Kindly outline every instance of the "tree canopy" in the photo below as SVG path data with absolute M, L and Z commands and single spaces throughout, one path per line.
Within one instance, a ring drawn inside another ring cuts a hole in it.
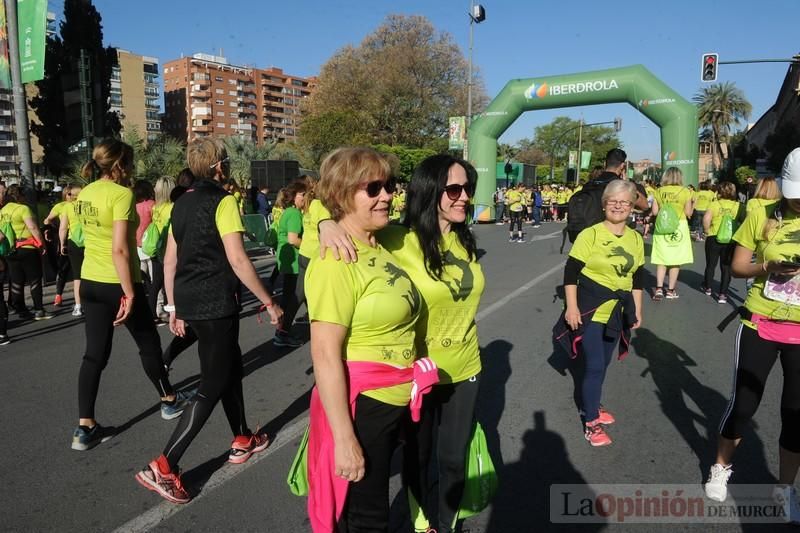
M 389 146 L 402 145 L 413 148 L 441 146 L 440 140 L 448 134 L 448 116 L 466 115 L 468 70 L 467 59 L 448 33 L 437 31 L 427 18 L 420 16 L 389 15 L 383 23 L 357 46 L 346 46 L 335 53 L 322 68 L 317 87 L 304 106 L 302 123 L 299 134 L 300 141 L 314 156 L 317 161 L 332 148 L 353 143 L 385 144 Z M 480 111 L 487 101 L 480 75 L 475 75 L 473 86 L 473 113 Z
M 705 136 L 712 139 L 717 145 L 717 153 L 726 153 L 722 148 L 722 143 L 726 144 L 728 154 L 732 154 L 732 129 L 748 119 L 752 111 L 752 106 L 743 93 L 733 82 L 723 82 L 702 88 L 693 98 L 698 108 L 698 122 L 700 127 L 706 131 Z M 729 161 L 729 169 L 732 169 L 733 157 Z
M 568 152 L 577 150 L 580 121 L 564 116 L 557 116 L 550 123 L 535 127 L 534 138 L 530 140 L 524 139 L 518 143 L 522 147 L 529 153 L 534 164 L 549 163 L 552 155 L 556 164 L 564 163 L 568 157 Z M 592 162 L 602 164 L 608 150 L 623 146 L 613 127 L 603 126 L 583 126 L 581 136 L 581 150 L 592 152 Z

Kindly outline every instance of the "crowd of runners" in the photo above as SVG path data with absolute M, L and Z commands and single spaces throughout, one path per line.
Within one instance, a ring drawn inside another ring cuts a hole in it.
M 163 419 L 181 418 L 165 444 L 135 477 L 141 485 L 176 504 L 192 499 L 180 476 L 180 460 L 220 401 L 232 432 L 227 461 L 240 464 L 269 446 L 270 436 L 247 423 L 238 320 L 245 287 L 275 327 L 274 346 L 295 348 L 305 342 L 292 329 L 304 303 L 309 311 L 311 356 L 316 383 L 311 395 L 309 428 L 301 450 L 310 522 L 314 531 L 387 531 L 389 518 L 389 482 L 393 452 L 402 445 L 402 477 L 416 531 L 458 531 L 466 488 L 466 465 L 474 439 L 482 435 L 474 415 L 482 376 L 476 317 L 485 282 L 470 221 L 477 174 L 470 163 L 446 154 L 421 161 L 405 189 L 398 184 L 396 162 L 371 148 L 339 148 L 325 157 L 319 179 L 303 176 L 280 190 L 273 206 L 263 188 L 245 196 L 230 179 L 230 162 L 222 142 L 205 137 L 188 144 L 186 170 L 151 183 L 133 180 L 133 148 L 118 140 L 102 141 L 82 170 L 87 186 L 64 186 L 63 197 L 38 224 L 19 186 L 1 187 L 0 264 L 10 280 L 10 309 L 24 318 L 47 319 L 42 290 L 42 256 L 52 255 L 57 281 L 53 305 L 62 305 L 66 282 L 74 277 L 74 315 L 85 321 L 86 347 L 78 374 L 78 419 L 70 441 L 73 450 L 87 451 L 115 436 L 115 427 L 100 425 L 94 411 L 102 373 L 110 359 L 115 328 L 124 325 L 137 344 L 143 369 L 156 390 Z M 765 178 L 741 191 L 733 183 L 702 184 L 696 192 L 678 167 L 668 167 L 658 186 L 625 180 L 626 153 L 614 148 L 583 186 L 516 186 L 496 191 L 497 224 L 509 223 L 510 241 L 522 241 L 525 223 L 561 222 L 571 243 L 563 275 L 564 307 L 552 331 L 575 378 L 574 397 L 585 440 L 593 447 L 611 445 L 612 408 L 603 406 L 603 384 L 614 353 L 624 358 L 633 331 L 643 324 L 645 293 L 655 302 L 678 299 L 677 284 L 681 266 L 694 263 L 692 240 L 704 240 L 706 267 L 702 291 L 725 304 L 731 276 L 751 279 L 736 337 L 733 393 L 721 423 L 716 460 L 704 488 L 709 499 L 725 501 L 734 451 L 758 406 L 772 365 L 780 358 L 784 376 L 781 411 L 780 472 L 775 498 L 787 506 L 789 518 L 800 522 L 800 511 L 793 485 L 800 463 L 800 373 L 795 359 L 800 341 L 800 198 L 800 148 L 789 154 L 779 179 Z M 242 216 L 249 200 L 254 211 L 270 218 L 276 265 L 269 283 L 263 284 L 244 248 Z M 169 380 L 171 361 L 196 343 L 201 377 L 196 389 L 176 390 Z M 0 287 L 0 345 L 9 343 L 5 289 Z M 175 337 L 165 349 L 156 328 L 166 324 Z M 654 265 L 656 286 L 646 287 L 645 266 Z M 29 313 L 22 290 L 28 284 L 34 311 Z

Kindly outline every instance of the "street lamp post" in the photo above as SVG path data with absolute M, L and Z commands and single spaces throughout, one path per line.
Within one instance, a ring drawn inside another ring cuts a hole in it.
M 472 113 L 472 98 L 473 76 L 472 70 L 473 54 L 474 24 L 478 24 L 485 19 L 485 11 L 482 5 L 474 3 L 474 0 L 470 0 L 470 9 L 469 13 L 470 21 L 469 44 L 468 73 L 468 95 L 466 125 L 468 134 L 471 123 Z M 467 136 L 464 146 L 464 159 L 468 161 L 469 155 L 469 150 L 468 146 L 469 140 Z

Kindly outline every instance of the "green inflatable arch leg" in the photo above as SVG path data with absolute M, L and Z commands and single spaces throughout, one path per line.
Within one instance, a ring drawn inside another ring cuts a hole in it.
M 525 111 L 626 102 L 633 106 L 660 128 L 662 167 L 677 166 L 684 172 L 685 184 L 698 184 L 698 163 L 697 116 L 696 107 L 657 78 L 643 66 L 635 65 L 630 67 L 563 75 L 511 80 L 480 116 L 473 120 L 468 133 L 469 158 L 478 171 L 478 183 L 475 201 L 478 221 L 493 221 L 495 208 L 492 198 L 496 185 L 496 160 L 497 140 L 510 125 Z

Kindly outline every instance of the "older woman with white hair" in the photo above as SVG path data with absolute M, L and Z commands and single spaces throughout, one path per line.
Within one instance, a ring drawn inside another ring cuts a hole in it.
M 638 194 L 635 185 L 626 180 L 614 180 L 608 184 L 602 196 L 602 204 L 605 215 L 604 220 L 581 231 L 571 249 L 565 270 L 564 281 L 566 308 L 554 330 L 556 340 L 567 349 L 572 357 L 581 357 L 578 379 L 581 388 L 575 392 L 585 427 L 585 438 L 593 446 L 604 446 L 612 443 L 603 426 L 614 423 L 614 417 L 600 405 L 603 382 L 615 348 L 620 345 L 620 358 L 626 355 L 630 331 L 641 326 L 642 307 L 643 267 L 645 260 L 643 239 L 640 234 L 626 226 Z

